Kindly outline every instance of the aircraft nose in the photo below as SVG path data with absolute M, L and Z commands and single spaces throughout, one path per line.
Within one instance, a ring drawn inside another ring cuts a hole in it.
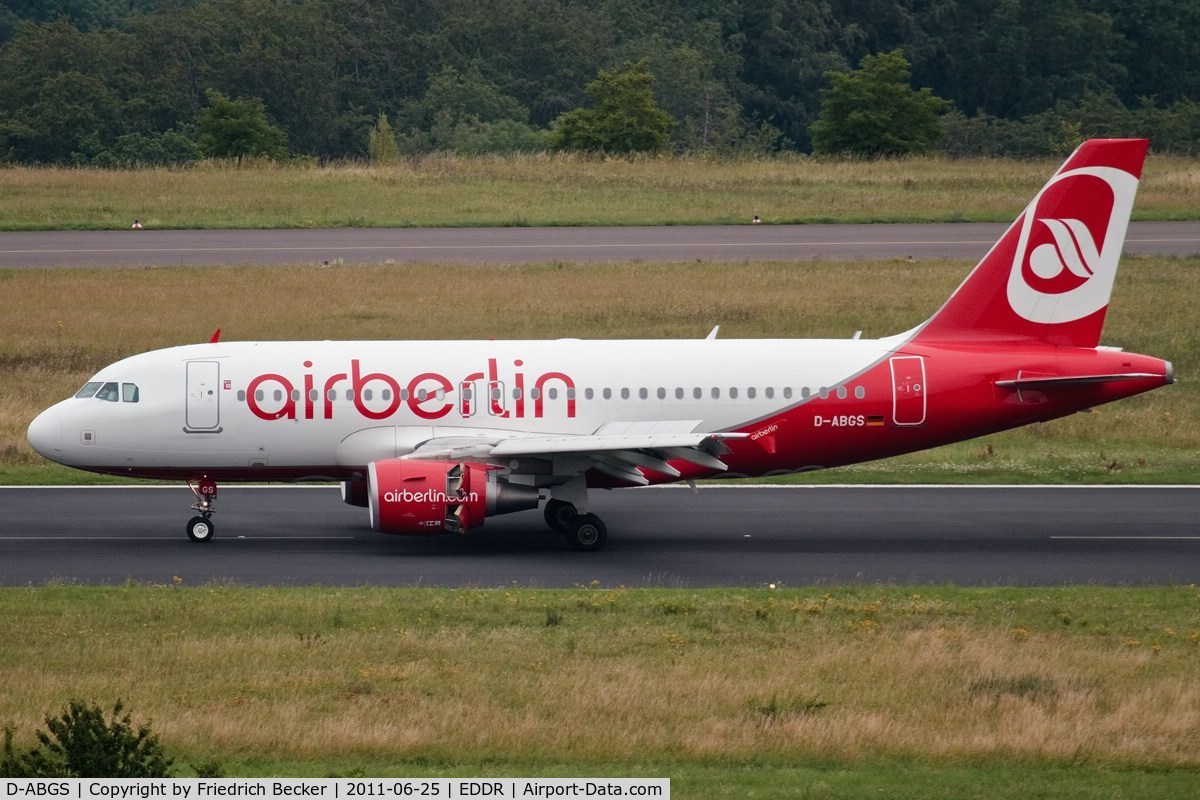
M 50 408 L 38 415 L 30 424 L 27 431 L 27 439 L 31 447 L 42 456 L 53 461 L 61 462 L 62 456 L 62 423 L 60 415 L 55 408 Z

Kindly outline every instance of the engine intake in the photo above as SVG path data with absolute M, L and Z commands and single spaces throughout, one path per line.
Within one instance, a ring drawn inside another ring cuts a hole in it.
M 444 533 L 465 533 L 468 529 L 481 526 L 487 516 L 537 508 L 540 497 L 537 488 L 505 481 L 493 470 L 474 464 L 456 462 L 385 459 L 368 464 L 367 496 L 372 528 L 383 533 L 406 535 L 432 535 Z

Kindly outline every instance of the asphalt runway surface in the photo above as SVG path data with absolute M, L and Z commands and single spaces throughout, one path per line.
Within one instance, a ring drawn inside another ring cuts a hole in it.
M 418 262 L 513 263 L 630 260 L 749 260 L 943 258 L 977 261 L 999 237 L 1007 225 L 984 223 L 948 223 L 940 224 L 676 226 L 644 227 L 258 230 L 46 232 L 0 232 L 0 269 L 86 267 L 193 266 L 223 264 L 365 264 Z M 1200 222 L 1132 222 L 1126 241 L 1126 254 L 1188 256 L 1200 254 Z
M 722 487 L 633 489 L 593 493 L 593 508 L 609 525 L 609 546 L 596 553 L 577 553 L 544 526 L 540 513 L 528 512 L 493 518 L 466 536 L 400 537 L 377 534 L 369 528 L 366 510 L 343 505 L 336 487 L 221 487 L 213 542 L 193 544 L 183 532 L 192 497 L 185 487 L 126 487 L 0 488 L 0 585 L 39 585 L 53 581 L 114 585 L 128 580 L 168 585 L 177 575 L 185 584 L 506 586 L 569 587 L 577 585 L 699 587 L 876 583 L 987 585 L 1119 585 L 1200 583 L 1200 487 Z

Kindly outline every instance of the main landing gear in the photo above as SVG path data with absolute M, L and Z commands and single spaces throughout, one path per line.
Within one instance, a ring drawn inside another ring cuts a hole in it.
M 561 500 L 552 499 L 547 502 L 544 512 L 546 522 L 553 531 L 564 534 L 571 548 L 580 551 L 597 551 L 604 547 L 607 539 L 607 530 L 605 524 L 597 515 L 589 513 L 579 514 L 575 505 Z
M 213 507 L 218 488 L 214 481 L 205 478 L 198 481 L 188 480 L 187 484 L 196 499 L 195 503 L 190 507 L 200 513 L 189 520 L 186 527 L 188 538 L 195 542 L 209 542 L 215 533 L 215 525 L 210 521 L 214 511 Z

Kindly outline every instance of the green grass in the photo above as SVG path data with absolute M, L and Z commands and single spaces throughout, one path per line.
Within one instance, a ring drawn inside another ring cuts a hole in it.
M 1194 586 L 1124 589 L 1090 587 L 1047 589 L 866 586 L 692 591 L 585 586 L 570 590 L 500 589 L 266 589 L 190 585 L 186 574 L 163 586 L 0 588 L 0 684 L 21 689 L 0 694 L 0 722 L 16 726 L 19 744 L 29 744 L 42 719 L 75 697 L 107 705 L 121 698 L 139 723 L 148 721 L 181 767 L 215 761 L 234 776 L 671 776 L 676 797 L 859 797 L 881 791 L 890 797 L 1175 797 L 1200 778 L 1200 688 L 1193 679 L 1200 650 L 1200 592 Z
M 430 156 L 394 166 L 236 166 L 211 162 L 184 169 L 112 170 L 14 167 L 0 168 L 0 230 L 126 229 L 136 217 L 148 228 L 260 228 L 740 224 L 759 214 L 765 223 L 841 222 L 1010 221 L 1059 165 L 1060 159 L 1026 160 L 917 158 L 882 160 L 834 160 L 794 157 L 754 160 L 713 160 L 677 157 L 605 159 L 560 154 L 511 157 Z M 1200 217 L 1200 172 L 1195 159 L 1151 155 L 1134 212 L 1137 219 L 1195 219 Z

